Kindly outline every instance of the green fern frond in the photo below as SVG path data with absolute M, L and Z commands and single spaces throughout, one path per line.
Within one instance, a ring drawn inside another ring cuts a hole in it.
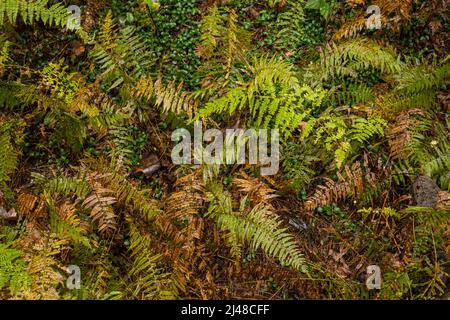
M 297 47 L 302 36 L 304 16 L 303 5 L 304 1 L 300 0 L 301 1 L 285 1 L 289 4 L 284 7 L 284 12 L 279 15 L 278 23 L 277 24 L 280 29 L 277 34 L 277 41 L 279 46 L 284 43 L 288 43 L 290 47 L 295 48 Z
M 8 289 L 10 295 L 15 296 L 19 291 L 26 290 L 31 286 L 31 279 L 30 275 L 26 272 L 26 264 L 22 257 L 23 255 L 21 251 L 17 249 L 10 248 L 11 244 L 7 243 L 0 243 L 0 291 Z M 6 299 L 7 297 L 3 296 L 1 292 L 0 293 L 0 297 Z
M 284 150 L 284 158 L 282 164 L 284 174 L 286 178 L 292 180 L 292 187 L 297 190 L 306 189 L 311 182 L 314 176 L 314 163 L 321 161 L 316 150 L 310 146 L 312 145 L 306 142 L 299 144 L 289 143 Z
M 34 183 L 40 190 L 48 192 L 51 196 L 58 194 L 67 197 L 74 195 L 81 199 L 85 199 L 92 191 L 92 187 L 90 185 L 86 180 L 85 173 L 80 172 L 78 176 L 72 177 L 61 176 L 54 178 L 48 179 L 42 175 L 37 173 L 31 173 L 32 178 Z
M 284 266 L 288 266 L 298 271 L 304 272 L 305 261 L 292 235 L 288 234 L 287 229 L 281 227 L 281 221 L 262 205 L 257 205 L 247 214 L 242 212 L 238 213 L 233 212 L 232 200 L 229 194 L 223 190 L 222 186 L 215 181 L 209 181 L 208 186 L 211 201 L 208 216 L 215 219 L 220 229 L 228 232 L 227 237 L 228 242 L 231 246 L 233 255 L 239 258 L 242 251 L 241 246 L 246 243 L 250 244 L 253 250 L 261 249 L 269 256 L 279 260 Z M 245 199 L 241 204 L 241 209 L 245 209 Z
M 176 298 L 177 294 L 171 282 L 170 273 L 165 273 L 157 266 L 161 260 L 161 256 L 152 252 L 152 242 L 149 236 L 141 232 L 135 223 L 130 220 L 129 222 L 130 230 L 130 237 L 131 243 L 129 249 L 131 252 L 131 257 L 133 261 L 130 269 L 127 274 L 134 279 L 134 286 L 133 295 L 141 299 L 150 299 L 154 300 L 163 299 L 172 299 Z
M 357 118 L 352 126 L 350 130 L 351 139 L 359 142 L 364 143 L 368 142 L 370 138 L 377 135 L 382 136 L 384 135 L 384 130 L 387 125 L 387 121 L 379 117 L 371 117 L 367 119 L 363 118 Z
M 207 59 L 211 58 L 217 48 L 220 37 L 224 32 L 225 28 L 223 25 L 223 19 L 221 15 L 217 6 L 212 6 L 210 9 L 208 14 L 202 19 L 201 24 L 201 34 L 202 56 Z
M 199 103 L 189 92 L 183 90 L 183 83 L 181 83 L 177 86 L 174 81 L 169 81 L 166 86 L 163 85 L 161 79 L 159 79 L 153 83 L 150 79 L 142 78 L 130 91 L 131 96 L 140 99 L 144 101 L 153 103 L 162 110 L 163 113 L 173 112 L 173 113 L 178 114 L 185 112 L 190 119 L 198 107 Z
M 75 210 L 73 207 L 65 207 L 64 209 L 58 208 L 54 200 L 51 196 L 44 192 L 44 197 L 46 201 L 47 208 L 49 209 L 50 223 L 50 229 L 55 235 L 61 239 L 68 239 L 74 243 L 83 245 L 87 248 L 92 249 L 89 239 L 85 236 L 83 231 L 80 227 L 80 222 L 78 218 L 74 213 Z M 66 212 L 70 210 L 70 208 L 74 210 L 73 212 Z M 65 214 L 67 216 L 61 216 Z
M 220 75 L 220 79 L 216 79 L 212 86 L 218 87 L 220 85 L 225 86 L 231 76 L 238 69 L 234 67 L 237 62 L 246 62 L 246 54 L 251 42 L 251 37 L 249 32 L 238 25 L 238 15 L 234 9 L 226 9 L 223 16 L 221 10 L 217 6 L 213 6 L 210 10 L 209 14 L 202 18 L 201 27 L 202 34 L 201 41 L 196 50 L 198 56 L 199 56 L 207 61 L 205 68 L 209 75 Z
M 277 219 L 260 206 L 256 206 L 249 214 L 243 217 L 231 214 L 220 214 L 216 217 L 220 228 L 227 231 L 237 239 L 244 242 L 249 242 L 254 250 L 261 248 L 268 256 L 278 259 L 282 265 L 291 267 L 298 271 L 302 271 L 305 264 L 305 261 L 293 237 L 288 233 L 286 229 L 281 228 L 281 221 Z
M 437 91 L 444 85 L 449 85 L 450 77 L 450 62 L 448 62 L 431 69 L 429 66 L 423 64 L 415 67 L 409 65 L 402 69 L 400 73 L 395 77 L 398 84 L 396 89 L 407 94 L 412 95 L 425 91 L 429 91 L 432 90 Z
M 396 113 L 403 110 L 410 110 L 418 108 L 432 112 L 436 109 L 437 103 L 436 97 L 439 91 L 448 89 L 450 81 L 450 62 L 443 62 L 438 65 L 429 65 L 423 64 L 417 65 L 405 64 L 395 76 L 397 85 L 392 91 L 385 95 L 378 97 L 377 102 L 387 113 Z
M 371 88 L 363 83 L 354 83 L 346 84 L 346 82 L 342 82 L 342 90 L 339 90 L 332 95 L 331 99 L 333 103 L 339 106 L 347 105 L 350 106 L 354 106 L 363 103 L 363 104 L 374 100 L 375 96 Z
M 18 83 L 11 81 L 0 81 L 0 109 L 12 110 L 13 109 L 23 109 L 26 104 L 26 100 L 19 98 L 19 95 L 25 87 L 29 87 L 28 86 Z
M 314 90 L 306 85 L 300 86 L 297 79 L 289 68 L 283 69 L 284 63 L 275 62 L 275 60 L 256 60 L 257 64 L 253 70 L 254 74 L 254 78 L 245 85 L 241 87 L 229 90 L 226 96 L 220 98 L 209 102 L 197 112 L 196 119 L 201 118 L 205 120 L 213 114 L 221 114 L 232 115 L 239 111 L 247 115 L 249 119 L 249 125 L 255 128 L 278 128 L 283 137 L 288 138 L 309 112 L 310 108 L 318 107 L 321 103 L 325 93 L 321 90 Z
M 371 68 L 378 70 L 383 74 L 390 75 L 398 73 L 402 69 L 403 64 L 393 50 L 388 47 L 383 46 L 373 41 L 360 39 L 351 40 L 338 45 L 334 44 L 330 49 L 326 50 L 321 54 L 321 58 L 318 62 L 314 63 L 310 66 L 305 74 L 305 78 L 310 84 L 315 85 L 325 81 L 331 80 L 336 78 L 340 79 L 344 77 L 356 77 L 359 71 Z
M 53 110 L 46 114 L 44 121 L 50 128 L 54 128 L 52 134 L 52 138 L 60 144 L 64 145 L 66 149 L 70 151 L 74 154 L 79 154 L 82 150 L 84 144 L 88 135 L 88 129 L 83 120 L 75 114 L 73 114 L 59 110 Z
M 49 89 L 56 96 L 63 99 L 67 104 L 71 103 L 75 95 L 80 88 L 79 82 L 74 79 L 76 73 L 68 73 L 67 71 L 68 67 L 63 65 L 64 63 L 63 58 L 56 63 L 50 63 L 41 71 L 42 77 L 42 82 L 43 86 Z
M 246 84 L 249 99 L 252 98 L 254 93 L 263 90 L 268 87 L 279 85 L 290 89 L 294 89 L 300 86 L 298 77 L 292 64 L 282 59 L 275 57 L 275 56 L 271 58 L 264 56 L 260 58 L 254 58 L 253 63 L 249 66 L 248 73 L 252 80 Z
M 10 176 L 16 169 L 18 165 L 18 159 L 19 153 L 12 143 L 11 139 L 12 139 L 10 131 L 11 129 L 11 124 L 0 120 L 0 187 L 9 181 L 10 181 Z
M 135 140 L 135 138 L 127 127 L 117 126 L 112 126 L 110 129 L 110 134 L 114 143 L 115 147 L 113 150 L 115 156 L 119 157 L 123 160 L 125 164 L 130 165 L 136 164 L 134 158 L 135 152 L 132 147 Z
M 26 24 L 33 24 L 37 21 L 41 21 L 46 25 L 52 26 L 53 25 L 63 27 L 67 25 L 68 20 L 71 15 L 62 3 L 56 3 L 49 7 L 47 7 L 49 0 L 2 0 L 0 3 L 0 27 L 4 24 L 7 18 L 11 23 L 15 24 L 19 15 L 20 15 Z
M 8 41 L 2 36 L 0 36 L 0 75 L 3 75 L 5 67 L 5 63 L 9 61 L 10 60 L 9 55 L 9 48 L 11 44 L 12 43 Z
M 118 33 L 112 19 L 112 14 L 110 11 L 103 22 L 99 39 L 91 53 L 91 56 L 103 72 L 104 81 L 110 85 L 109 91 L 125 83 L 129 83 L 133 84 L 149 72 L 151 67 L 154 63 L 154 59 L 139 35 L 135 35 L 135 31 L 133 27 L 121 28 Z

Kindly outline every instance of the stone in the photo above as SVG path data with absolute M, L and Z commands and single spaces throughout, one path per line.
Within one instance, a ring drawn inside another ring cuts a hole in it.
M 417 206 L 423 207 L 436 208 L 438 202 L 439 194 L 441 190 L 434 180 L 427 176 L 420 176 L 413 182 L 413 196 Z

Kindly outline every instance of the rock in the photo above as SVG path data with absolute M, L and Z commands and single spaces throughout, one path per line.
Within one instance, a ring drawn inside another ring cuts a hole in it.
M 161 168 L 161 166 L 158 162 L 157 164 L 152 165 L 143 169 L 142 171 L 147 178 L 148 178 L 156 172 Z
M 413 193 L 414 199 L 417 205 L 417 206 L 424 207 L 436 208 L 438 202 L 439 194 L 441 190 L 434 180 L 427 176 L 420 176 L 413 182 Z
M 162 167 L 161 163 L 158 156 L 155 154 L 151 154 L 149 155 L 144 157 L 141 161 L 139 166 L 136 170 L 135 172 L 142 172 L 148 178 L 152 176 L 155 172 L 159 171 Z

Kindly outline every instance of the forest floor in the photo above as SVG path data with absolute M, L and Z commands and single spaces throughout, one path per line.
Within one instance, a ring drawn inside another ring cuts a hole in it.
M 108 1 L 42 1 L 8 0 L 0 8 L 0 298 L 16 299 L 432 299 L 448 295 L 450 280 L 450 148 L 449 131 L 450 93 L 450 1 L 324 0 L 214 0 Z M 182 165 L 173 163 L 174 131 L 185 129 L 190 134 L 200 120 L 204 129 L 278 129 L 280 149 L 279 172 L 262 176 L 260 164 Z M 80 8 L 80 25 L 68 31 L 68 5 Z M 81 287 L 71 288 L 66 280 L 71 274 L 70 265 L 81 269 Z M 370 18 L 380 19 L 381 28 L 371 29 L 365 25 Z M 380 9 L 381 17 L 366 11 L 371 4 Z

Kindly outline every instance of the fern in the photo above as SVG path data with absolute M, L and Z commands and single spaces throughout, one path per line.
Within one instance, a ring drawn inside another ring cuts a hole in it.
M 252 98 L 254 93 L 269 87 L 279 85 L 291 89 L 297 89 L 300 85 L 299 78 L 295 71 L 294 66 L 288 62 L 275 56 L 271 58 L 265 56 L 258 58 L 254 58 L 253 62 L 249 67 L 247 73 L 251 80 L 245 84 L 249 98 Z
M 353 37 L 359 34 L 365 27 L 367 19 L 364 14 L 359 14 L 358 16 L 349 21 L 345 23 L 335 32 L 333 36 L 333 40 L 339 40 Z
M 227 237 L 228 243 L 231 244 L 232 252 L 238 259 L 241 255 L 241 248 L 244 243 L 249 243 L 254 250 L 261 249 L 269 256 L 278 259 L 284 266 L 289 266 L 298 271 L 305 272 L 305 261 L 293 237 L 288 233 L 286 229 L 281 228 L 281 221 L 271 214 L 264 206 L 260 205 L 255 206 L 249 213 L 245 214 L 242 211 L 245 207 L 245 200 L 241 201 L 241 212 L 237 213 L 233 212 L 231 198 L 216 181 L 213 180 L 207 183 L 207 188 L 210 193 L 210 204 L 208 216 L 214 218 L 221 229 L 228 232 Z
M 156 255 L 151 251 L 152 245 L 151 240 L 148 235 L 142 233 L 134 223 L 130 221 L 130 234 L 131 242 L 129 250 L 131 251 L 131 257 L 133 261 L 131 268 L 128 272 L 129 276 L 135 279 L 134 287 L 136 288 L 133 293 L 137 298 L 144 299 L 172 299 L 176 297 L 177 293 L 173 291 L 173 287 L 171 286 L 170 275 L 162 272 L 158 266 L 158 262 L 162 259 L 160 255 Z
M 383 119 L 378 117 L 373 117 L 366 119 L 362 118 L 358 118 L 352 126 L 350 130 L 351 139 L 357 141 L 361 143 L 365 143 L 369 142 L 369 139 L 376 135 L 383 136 L 385 127 L 387 126 L 387 122 Z
M 82 119 L 76 115 L 59 110 L 54 110 L 46 114 L 44 121 L 44 123 L 54 130 L 51 135 L 54 140 L 65 146 L 65 150 L 71 151 L 73 155 L 79 154 L 82 150 L 88 136 L 88 129 Z
M 91 195 L 84 200 L 83 205 L 85 208 L 90 210 L 90 214 L 93 221 L 94 222 L 98 223 L 100 233 L 108 233 L 110 234 L 117 229 L 116 224 L 116 216 L 113 209 L 111 205 L 115 203 L 116 200 L 111 191 L 102 187 L 99 183 L 94 182 L 93 185 L 94 189 Z
M 20 93 L 28 87 L 28 86 L 18 83 L 11 81 L 0 81 L 0 108 L 8 110 L 19 109 L 23 109 L 27 104 L 26 99 L 22 99 L 19 97 Z
M 425 65 L 427 64 L 416 65 L 406 64 L 395 77 L 397 84 L 396 88 L 383 98 L 379 100 L 379 104 L 385 109 L 397 111 L 409 110 L 417 108 L 421 108 L 425 110 L 433 111 L 437 104 L 436 96 L 438 91 L 447 89 L 450 76 L 450 64 L 445 60 L 439 65 Z
M 196 119 L 201 118 L 205 120 L 210 116 L 214 114 L 225 114 L 232 115 L 238 111 L 244 112 L 247 111 L 250 125 L 256 128 L 265 128 L 270 127 L 279 129 L 282 136 L 288 138 L 308 113 L 309 108 L 319 107 L 324 96 L 323 90 L 314 90 L 306 85 L 301 86 L 297 83 L 298 81 L 288 69 L 282 69 L 284 63 L 277 63 L 273 60 L 269 60 L 264 62 L 257 60 L 253 69 L 254 77 L 243 87 L 231 89 L 226 96 L 209 102 L 197 112 Z
M 109 132 L 112 138 L 114 144 L 114 148 L 112 149 L 110 154 L 120 159 L 125 165 L 130 166 L 134 166 L 138 164 L 140 160 L 147 138 L 146 134 L 140 131 L 137 127 L 116 126 L 112 125 Z
M 277 219 L 273 217 L 262 207 L 256 206 L 245 217 L 241 217 L 231 214 L 221 214 L 217 216 L 217 222 L 220 228 L 229 232 L 229 237 L 243 242 L 245 241 L 250 243 L 253 250 L 262 249 L 267 255 L 278 259 L 282 265 L 291 267 L 299 271 L 304 271 L 305 261 L 296 244 L 293 237 L 288 233 L 286 229 L 281 228 L 281 222 Z
M 139 36 L 134 34 L 135 30 L 131 27 L 122 28 L 118 33 L 116 27 L 113 21 L 112 13 L 109 11 L 103 22 L 99 36 L 99 40 L 92 51 L 92 57 L 103 71 L 104 81 L 109 84 L 109 91 L 125 83 L 133 83 L 145 75 L 153 64 L 154 59 L 147 49 L 144 43 Z
M 62 3 L 57 3 L 47 8 L 48 0 L 3 0 L 0 4 L 0 27 L 4 24 L 6 19 L 15 24 L 19 14 L 26 24 L 33 24 L 37 21 L 41 21 L 46 25 L 52 26 L 53 25 L 63 27 L 67 25 L 68 20 L 71 15 Z
M 359 150 L 360 145 L 352 146 L 350 142 L 356 141 L 361 144 L 367 142 L 376 135 L 383 136 L 385 128 L 387 124 L 385 120 L 378 117 L 372 117 L 367 119 L 363 118 L 356 118 L 354 122 L 351 126 L 347 125 L 345 118 L 335 114 L 330 113 L 327 110 L 322 116 L 309 120 L 305 126 L 301 137 L 303 140 L 309 137 L 314 128 L 314 145 L 323 142 L 327 151 L 334 151 L 336 164 L 337 168 L 341 168 L 345 161 L 352 152 Z
M 111 191 L 102 186 L 98 181 L 101 178 L 96 174 L 91 173 L 88 174 L 82 169 L 78 176 L 74 177 L 68 177 L 62 176 L 51 179 L 47 179 L 43 176 L 38 174 L 32 174 L 34 181 L 37 186 L 37 190 L 42 190 L 47 203 L 53 216 L 53 220 L 56 224 L 54 225 L 63 232 L 67 231 L 76 237 L 76 228 L 80 223 L 66 223 L 66 220 L 71 220 L 74 215 L 71 211 L 63 210 L 55 204 L 51 197 L 62 196 L 68 199 L 75 197 L 77 202 L 82 201 L 82 208 L 88 210 L 93 222 L 98 225 L 98 230 L 104 234 L 111 234 L 116 228 L 116 216 L 112 207 L 116 200 Z M 65 209 L 71 209 L 66 206 Z
M 399 31 L 402 24 L 408 21 L 410 17 L 409 10 L 412 4 L 412 0 L 400 1 L 376 0 L 370 3 L 379 7 L 381 14 L 380 20 L 383 27 L 391 31 Z M 354 18 L 346 22 L 333 34 L 333 39 L 336 40 L 353 37 L 359 34 L 365 27 L 367 16 L 363 14 L 359 14 Z
M 130 92 L 131 96 L 146 102 L 153 102 L 156 106 L 161 108 L 163 113 L 173 112 L 173 113 L 178 114 L 185 112 L 189 118 L 192 118 L 193 114 L 198 107 L 198 101 L 194 99 L 190 93 L 182 90 L 183 85 L 181 82 L 177 87 L 174 81 L 170 81 L 165 87 L 162 83 L 162 80 L 160 79 L 153 83 L 150 79 L 142 78 Z
M 2 122 L 0 118 L 0 186 L 2 186 L 10 180 L 10 175 L 14 172 L 17 167 L 18 163 L 18 159 L 19 153 L 13 145 L 11 140 L 11 136 L 10 132 L 11 128 L 11 124 Z
M 80 88 L 79 82 L 74 79 L 76 73 L 67 73 L 68 66 L 63 66 L 64 61 L 62 59 L 56 63 L 49 63 L 42 71 L 42 84 L 46 87 L 50 89 L 56 96 L 63 99 L 67 104 L 71 103 L 75 95 Z
M 286 3 L 290 0 L 267 0 L 267 2 L 270 7 L 274 7 L 277 6 L 282 7 L 286 5 Z
M 383 74 L 390 75 L 398 73 L 402 69 L 403 65 L 395 54 L 391 48 L 384 47 L 373 41 L 357 39 L 357 40 L 347 41 L 338 45 L 333 44 L 331 48 L 325 51 L 321 54 L 321 58 L 318 62 L 314 63 L 310 66 L 305 74 L 305 79 L 311 84 L 316 85 L 321 82 L 331 80 L 335 78 L 352 77 L 356 77 L 358 72 L 371 67 L 379 71 Z
M 284 12 L 279 15 L 279 21 L 277 24 L 280 29 L 277 34 L 278 46 L 282 46 L 286 43 L 289 44 L 289 48 L 296 48 L 299 44 L 300 39 L 302 35 L 303 28 L 304 14 L 302 5 L 304 1 L 302 0 L 298 1 L 294 1 L 285 1 L 289 4 L 284 7 Z
M 22 299 L 43 299 L 52 300 L 61 298 L 57 288 L 62 285 L 64 278 L 60 272 L 66 268 L 61 266 L 58 258 L 65 250 L 67 253 L 69 239 L 59 239 L 55 234 L 51 234 L 49 231 L 36 228 L 36 224 L 29 223 L 25 232 L 22 233 L 20 238 L 14 242 L 15 247 L 20 248 L 24 254 L 24 259 L 27 263 L 27 271 L 31 279 L 31 285 L 29 289 L 21 293 Z
M 0 243 L 0 290 L 8 288 L 9 292 L 12 296 L 16 295 L 19 291 L 26 290 L 31 286 L 31 279 L 30 275 L 26 272 L 26 264 L 22 257 L 22 252 L 19 250 L 10 248 L 10 244 Z
M 205 67 L 205 70 L 208 75 L 218 75 L 217 83 L 212 83 L 211 86 L 225 86 L 230 78 L 235 72 L 234 66 L 236 62 L 246 62 L 246 52 L 250 45 L 250 33 L 238 26 L 238 16 L 234 9 L 227 10 L 225 15 L 221 15 L 220 9 L 216 6 L 212 6 L 207 16 L 203 17 L 201 24 L 201 42 L 196 50 L 198 56 L 202 57 L 208 62 Z
M 286 147 L 284 153 L 284 158 L 282 164 L 284 174 L 286 178 L 292 180 L 292 187 L 297 190 L 306 189 L 311 182 L 314 176 L 314 164 L 320 161 L 320 159 L 315 149 L 310 147 L 312 145 L 307 142 L 299 144 L 289 143 Z
M 110 134 L 115 145 L 115 147 L 113 150 L 115 156 L 120 157 L 123 162 L 128 165 L 138 164 L 136 162 L 135 152 L 132 147 L 135 140 L 135 138 L 127 127 L 112 126 L 110 130 Z
M 430 119 L 431 115 L 423 113 L 419 113 L 415 118 L 412 125 L 407 128 L 407 140 L 404 146 L 404 157 L 408 158 L 408 163 L 412 166 L 416 168 L 416 173 L 425 174 L 439 181 L 440 186 L 445 189 L 449 188 L 449 178 L 447 174 L 450 169 L 449 155 L 450 149 L 450 145 L 448 142 L 448 129 L 442 126 L 441 124 Z M 427 133 L 432 129 L 436 134 L 431 138 Z
M 76 210 L 74 205 L 66 203 L 59 206 L 57 206 L 53 198 L 46 193 L 44 193 L 44 197 L 50 214 L 50 230 L 55 233 L 55 235 L 61 239 L 68 239 L 76 244 L 82 244 L 88 248 L 92 249 L 89 239 L 85 235 L 85 233 L 80 226 L 81 222 L 76 214 Z
M 418 279 L 414 279 L 416 284 L 416 290 L 419 290 L 419 298 L 428 298 L 443 294 L 446 286 L 441 277 L 445 272 L 435 253 L 443 249 L 444 251 L 448 240 L 448 227 L 450 223 L 450 216 L 448 210 L 439 211 L 431 208 L 407 207 L 404 212 L 413 216 L 415 220 L 416 225 L 414 229 L 415 237 L 413 252 L 414 264 L 410 268 L 411 276 Z
M 402 69 L 400 73 L 395 77 L 398 83 L 397 90 L 404 92 L 410 95 L 416 94 L 422 91 L 426 91 L 434 89 L 440 89 L 442 86 L 447 84 L 450 79 L 450 62 L 447 62 L 433 68 L 424 64 L 417 66 L 408 66 Z
M 214 6 L 210 8 L 209 14 L 202 18 L 201 25 L 201 47 L 197 48 L 197 53 L 207 59 L 212 58 L 214 52 L 217 48 L 221 36 L 224 32 L 223 19 L 220 14 L 219 10 L 217 6 Z
M 376 184 L 376 176 L 366 165 L 364 171 L 360 162 L 355 162 L 351 167 L 347 165 L 344 167 L 343 174 L 338 171 L 338 181 L 334 181 L 328 178 L 326 178 L 325 184 L 318 186 L 313 195 L 306 200 L 305 204 L 305 208 L 311 211 L 320 206 L 324 206 L 334 202 L 337 202 L 352 196 L 357 199 L 365 194 L 363 193 L 367 188 Z
M 92 160 L 87 162 L 91 170 L 100 174 L 99 179 L 103 186 L 113 191 L 118 203 L 124 206 L 129 206 L 136 212 L 140 213 L 142 219 L 148 221 L 152 221 L 159 215 L 160 211 L 156 204 L 148 199 L 145 194 L 124 177 L 122 173 L 117 169 L 104 164 L 100 162 L 95 164 Z M 119 165 L 116 161 L 111 163 Z
M 8 41 L 2 36 L 0 36 L 0 75 L 3 75 L 5 68 L 5 63 L 9 61 L 10 60 L 9 55 L 9 48 L 11 44 L 12 43 Z
M 80 172 L 78 176 L 72 177 L 61 176 L 54 178 L 48 179 L 44 176 L 40 174 L 36 173 L 31 173 L 33 180 L 34 184 L 41 190 L 46 190 L 50 195 L 58 194 L 67 197 L 73 194 L 82 199 L 86 198 L 89 193 L 91 193 L 92 189 L 91 185 L 86 181 L 86 177 L 84 172 Z
M 356 106 L 360 104 L 365 104 L 369 102 L 374 100 L 375 96 L 371 88 L 363 83 L 351 83 L 347 85 L 344 81 L 342 85 L 342 90 L 338 90 L 337 92 L 333 92 L 332 100 L 333 104 L 339 105 L 343 105 Z

